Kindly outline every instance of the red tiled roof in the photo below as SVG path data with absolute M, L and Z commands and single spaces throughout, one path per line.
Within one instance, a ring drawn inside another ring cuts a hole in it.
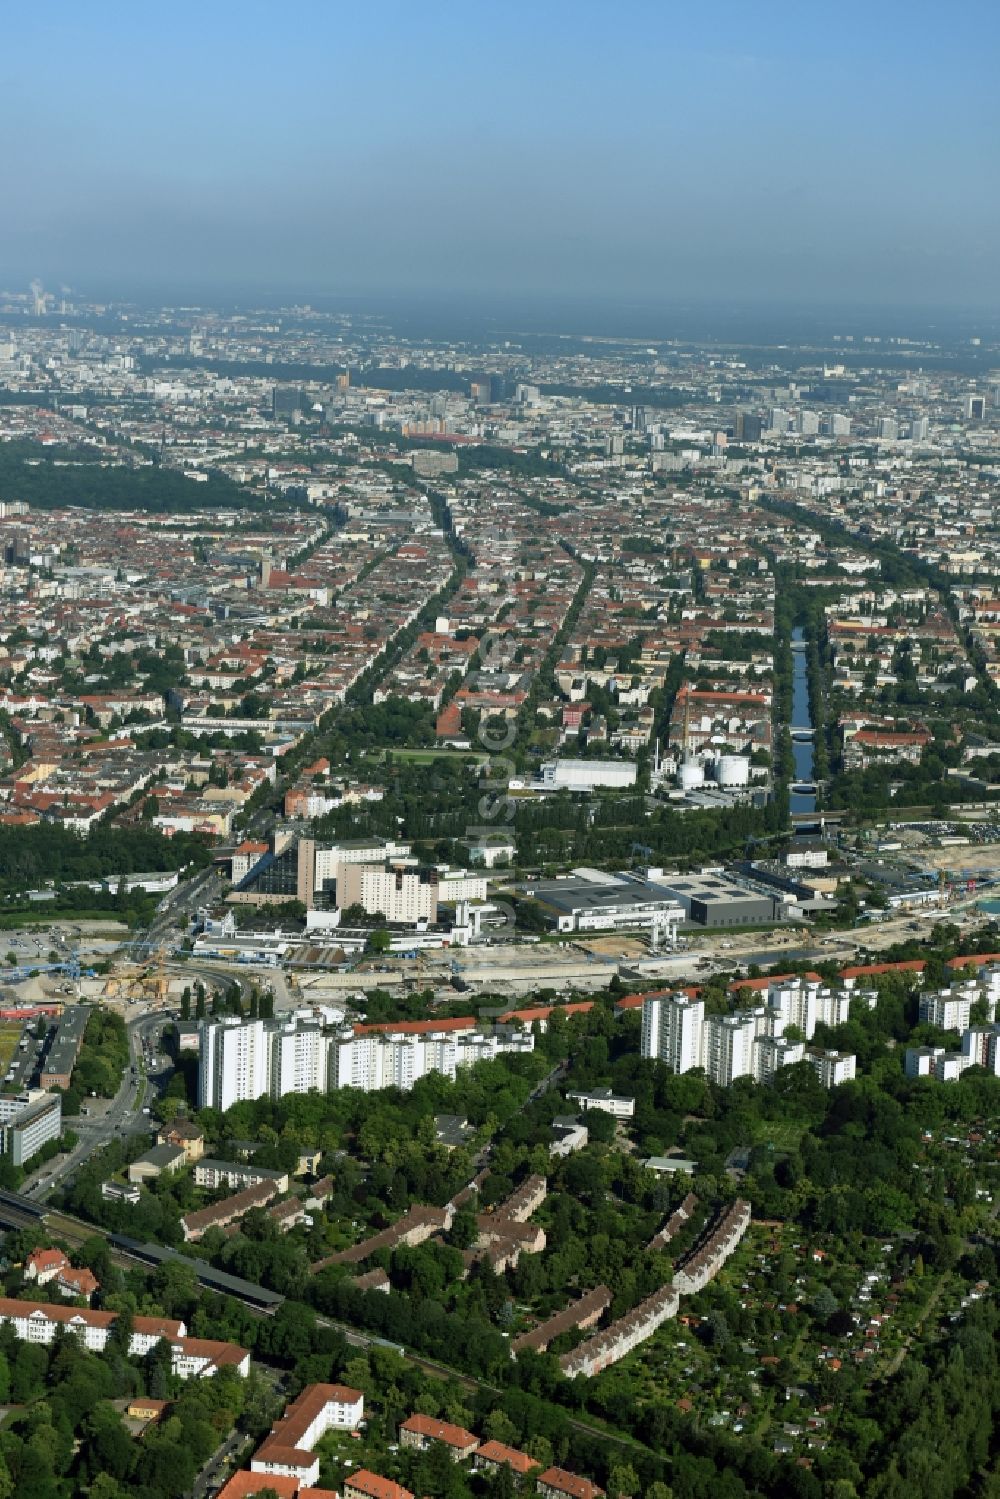
M 547 1020 L 555 1009 L 567 1014 L 589 1013 L 593 1009 L 594 1005 L 592 1001 L 581 1001 L 566 1004 L 542 1006 L 507 1011 L 499 1017 L 502 1023 L 516 1020 L 526 1024 Z
M 590 1481 L 557 1467 L 550 1467 L 537 1477 L 538 1485 L 554 1489 L 572 1499 L 597 1499 L 604 1495 L 604 1491 Z
M 734 992 L 743 989 L 759 992 L 765 991 L 773 984 L 785 983 L 800 978 L 806 982 L 821 982 L 821 976 L 812 970 L 801 974 L 789 973 L 777 975 L 771 975 L 753 979 L 746 978 L 732 981 L 728 986 L 728 992 Z
M 478 1446 L 478 1437 L 469 1431 L 454 1424 L 417 1413 L 402 1423 L 400 1430 L 411 1432 L 428 1439 L 440 1441 L 455 1448 L 464 1449 L 470 1446 Z
M 356 1024 L 353 1029 L 355 1035 L 379 1033 L 409 1034 L 413 1035 L 473 1029 L 477 1019 L 473 1016 L 463 1016 L 430 1020 L 391 1022 L 364 1024 Z
M 972 966 L 977 967 L 1000 962 L 1000 953 L 982 953 L 971 955 L 959 956 L 948 960 L 947 965 L 950 969 L 957 970 Z
M 344 1479 L 344 1496 L 350 1491 L 364 1495 L 368 1499 L 414 1499 L 413 1494 L 402 1486 L 366 1469 L 359 1469 Z
M 477 1460 L 507 1465 L 515 1472 L 524 1474 L 541 1465 L 526 1453 L 494 1440 L 490 1440 L 483 1444 L 476 1454 Z
M 887 963 L 848 967 L 840 971 L 840 977 L 844 979 L 867 977 L 872 977 L 895 973 L 922 973 L 926 967 L 926 962 L 922 960 L 907 960 L 895 963 Z

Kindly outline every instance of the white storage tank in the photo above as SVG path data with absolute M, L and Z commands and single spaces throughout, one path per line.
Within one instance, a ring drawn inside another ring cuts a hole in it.
M 680 788 L 686 791 L 703 786 L 705 781 L 705 774 L 704 767 L 700 762 L 691 760 L 681 764 L 678 777 Z
M 715 764 L 715 776 L 720 786 L 728 788 L 748 787 L 750 778 L 750 762 L 748 757 L 730 754 L 719 756 Z

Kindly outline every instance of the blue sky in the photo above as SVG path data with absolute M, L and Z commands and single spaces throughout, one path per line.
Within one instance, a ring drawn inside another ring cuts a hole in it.
M 40 275 L 50 284 L 190 287 L 193 293 L 544 295 L 668 301 L 711 298 L 997 307 L 1000 14 L 992 3 L 844 3 L 835 7 L 770 0 L 702 4 L 547 0 L 525 3 L 273 3 L 174 0 L 170 5 L 55 3 L 5 11 L 5 82 L 0 94 L 0 282 Z

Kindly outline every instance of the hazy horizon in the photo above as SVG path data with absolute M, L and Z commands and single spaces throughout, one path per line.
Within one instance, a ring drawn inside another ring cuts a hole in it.
M 83 12 L 59 0 L 40 14 L 12 13 L 5 20 L 12 68 L 0 107 L 6 146 L 0 173 L 0 285 L 21 285 L 32 276 L 97 297 L 171 289 L 192 299 L 260 297 L 577 304 L 632 310 L 707 304 L 958 312 L 995 309 L 1000 197 L 995 190 L 999 110 L 993 80 L 1000 24 L 993 7 L 974 2 L 951 16 L 935 5 L 842 6 L 835 17 L 784 2 L 748 7 L 726 1 L 705 17 L 680 5 L 512 4 L 499 13 L 440 2 L 427 12 L 392 2 L 369 14 L 306 3 L 285 19 L 263 4 L 174 5 L 167 14 L 111 3 Z

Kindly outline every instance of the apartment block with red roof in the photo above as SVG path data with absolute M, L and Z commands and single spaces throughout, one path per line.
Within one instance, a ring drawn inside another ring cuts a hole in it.
M 400 1425 L 400 1441 L 403 1446 L 424 1450 L 433 1442 L 439 1442 L 448 1449 L 454 1461 L 459 1462 L 472 1456 L 479 1446 L 479 1439 L 472 1433 L 454 1424 L 421 1414 L 414 1414 Z

